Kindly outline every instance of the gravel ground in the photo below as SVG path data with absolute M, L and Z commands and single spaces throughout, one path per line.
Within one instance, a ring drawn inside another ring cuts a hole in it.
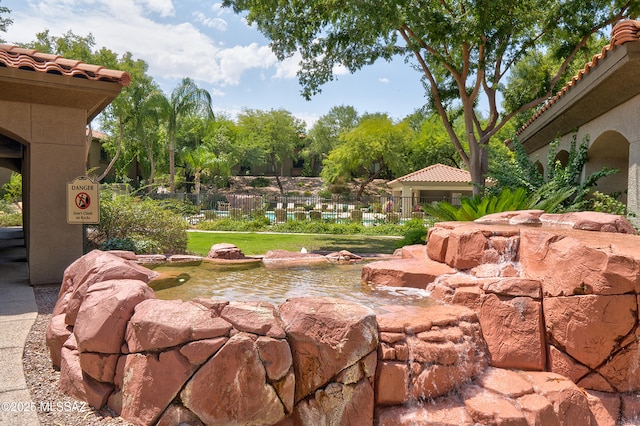
M 51 403 L 52 410 L 42 409 L 38 411 L 39 420 L 43 426 L 53 426 L 116 425 L 121 426 L 131 424 L 116 416 L 108 409 L 96 410 L 91 407 L 61 393 L 58 389 L 58 384 L 60 372 L 52 367 L 48 349 L 45 344 L 45 335 L 49 320 L 59 292 L 59 286 L 33 286 L 38 310 L 38 316 L 27 338 L 23 355 L 23 364 L 26 381 L 33 401 L 38 405 L 42 403 Z M 59 405 L 62 409 L 56 410 Z

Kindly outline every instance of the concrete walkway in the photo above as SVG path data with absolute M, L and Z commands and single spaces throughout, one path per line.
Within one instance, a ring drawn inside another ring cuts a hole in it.
M 25 379 L 22 360 L 25 343 L 29 332 L 37 316 L 37 307 L 33 290 L 28 281 L 28 273 L 22 228 L 0 228 L 0 425 L 7 426 L 40 425 L 37 414 L 38 402 L 32 401 Z

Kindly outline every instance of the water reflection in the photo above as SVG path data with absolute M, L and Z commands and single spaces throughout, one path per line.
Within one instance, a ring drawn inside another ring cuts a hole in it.
M 199 297 L 243 301 L 265 301 L 275 304 L 279 304 L 292 297 L 311 297 L 328 296 L 341 298 L 372 307 L 391 304 L 427 306 L 433 303 L 426 291 L 412 288 L 373 287 L 361 280 L 362 264 L 335 265 L 327 266 L 301 267 L 285 269 L 269 269 L 259 266 L 242 266 L 230 267 L 204 264 L 200 266 L 180 266 L 170 265 L 155 267 L 156 271 L 160 272 L 163 279 L 150 283 L 159 299 L 177 299 L 188 300 Z

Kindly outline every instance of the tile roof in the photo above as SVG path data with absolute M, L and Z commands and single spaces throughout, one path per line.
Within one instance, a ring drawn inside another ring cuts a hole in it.
M 394 183 L 411 182 L 447 183 L 472 183 L 470 172 L 456 168 L 441 164 L 435 164 L 398 178 L 388 183 L 389 185 Z
M 547 110 L 551 108 L 557 101 L 576 85 L 579 81 L 602 61 L 607 57 L 609 53 L 617 47 L 626 43 L 640 40 L 640 21 L 636 20 L 626 20 L 620 22 L 614 26 L 611 33 L 612 35 L 610 43 L 604 47 L 601 52 L 593 56 L 592 60 L 586 64 L 584 68 L 577 73 L 554 97 L 549 100 L 518 130 L 518 134 L 520 133 Z
M 0 44 L 0 67 L 14 68 L 61 75 L 100 81 L 114 82 L 124 86 L 128 86 L 131 80 L 131 76 L 127 72 L 109 69 L 101 66 L 88 64 L 75 60 L 67 59 L 57 55 L 43 53 L 36 50 L 22 48 L 14 45 Z

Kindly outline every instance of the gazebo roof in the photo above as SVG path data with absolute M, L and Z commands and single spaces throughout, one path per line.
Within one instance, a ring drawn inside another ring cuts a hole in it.
M 77 60 L 67 59 L 57 55 L 43 53 L 36 50 L 22 48 L 14 45 L 4 44 L 0 44 L 0 67 L 15 68 L 51 74 L 55 74 L 100 81 L 116 82 L 123 86 L 128 86 L 131 80 L 130 75 L 124 71 L 108 69 L 102 66 L 87 64 Z
M 470 184 L 472 181 L 470 173 L 467 171 L 441 164 L 438 163 L 398 178 L 388 183 L 389 186 L 398 186 L 404 183 L 414 182 L 427 183 L 455 183 Z

